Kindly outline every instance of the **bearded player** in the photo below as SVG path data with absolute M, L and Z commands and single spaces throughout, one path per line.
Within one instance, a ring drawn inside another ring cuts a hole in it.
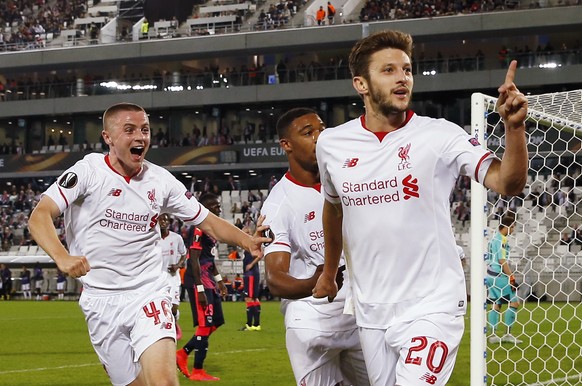
M 349 59 L 353 87 L 365 103 L 365 114 L 340 126 L 324 131 L 317 142 L 317 156 L 324 196 L 323 223 L 325 246 L 325 265 L 314 291 L 314 296 L 333 299 L 337 293 L 335 278 L 343 248 L 350 271 L 356 315 L 363 350 L 371 382 L 375 385 L 445 385 L 451 376 L 464 328 L 463 316 L 466 312 L 466 291 L 463 271 L 456 252 L 450 217 L 449 196 L 459 175 L 466 175 L 501 194 L 512 195 L 521 193 L 526 181 L 528 161 L 525 131 L 527 100 L 513 83 L 517 62 L 510 64 L 504 83 L 500 86 L 497 108 L 505 126 L 505 152 L 501 160 L 482 147 L 460 127 L 448 121 L 417 115 L 410 108 L 413 86 L 412 63 L 412 36 L 402 32 L 386 30 L 368 36 L 354 44 Z

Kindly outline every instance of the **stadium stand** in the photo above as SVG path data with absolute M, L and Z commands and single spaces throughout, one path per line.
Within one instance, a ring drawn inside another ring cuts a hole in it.
M 127 41 L 130 27 L 140 27 L 144 16 L 143 1 L 101 1 L 96 4 L 91 1 L 75 1 L 53 0 L 36 4 L 25 1 L 13 1 L 0 4 L 0 25 L 6 25 L 0 32 L 0 52 L 37 49 L 41 48 Z M 318 0 L 307 5 L 304 1 L 299 0 L 221 1 L 211 1 L 195 7 L 185 24 L 175 20 L 150 20 L 152 25 L 148 38 L 160 38 L 225 33 L 295 27 L 315 26 L 315 12 L 320 5 L 326 5 L 325 1 Z M 427 0 L 422 2 L 368 1 L 351 1 L 339 0 L 334 2 L 338 12 L 336 23 L 340 24 L 362 22 L 424 18 L 542 8 L 539 1 L 491 0 L 480 2 L 459 2 Z M 568 1 L 555 1 L 542 2 L 547 7 L 571 5 Z M 105 28 L 109 21 L 116 22 L 106 31 L 97 31 Z M 139 40 L 137 33 L 132 40 Z M 213 20 L 207 17 L 219 17 Z M 108 36 L 102 40 L 101 35 Z

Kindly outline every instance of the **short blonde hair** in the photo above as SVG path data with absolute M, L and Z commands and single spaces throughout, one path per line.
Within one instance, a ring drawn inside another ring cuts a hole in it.
M 107 131 L 108 122 L 113 116 L 122 111 L 133 111 L 137 112 L 142 111 L 145 113 L 145 110 L 141 106 L 131 103 L 126 102 L 122 102 L 111 106 L 104 112 L 102 119 L 103 129 Z

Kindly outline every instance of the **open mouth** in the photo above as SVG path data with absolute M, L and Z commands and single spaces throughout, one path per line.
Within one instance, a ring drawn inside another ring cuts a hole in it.
M 137 146 L 135 147 L 131 147 L 130 150 L 131 154 L 134 155 L 140 156 L 144 153 L 145 149 L 145 147 L 143 146 Z

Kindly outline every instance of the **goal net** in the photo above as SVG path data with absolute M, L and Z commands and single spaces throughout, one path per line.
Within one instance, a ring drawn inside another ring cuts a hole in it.
M 465 241 L 471 257 L 470 291 L 471 295 L 471 385 L 582 385 L 582 207 L 579 203 L 582 196 L 582 156 L 580 152 L 582 133 L 582 90 L 528 96 L 529 109 L 526 127 L 529 159 L 527 183 L 522 195 L 513 197 L 501 196 L 472 181 L 471 188 L 471 225 Z M 487 320 L 492 307 L 485 284 L 488 243 L 498 230 L 499 221 L 508 211 L 516 215 L 515 229 L 507 238 L 510 252 L 508 261 L 518 284 L 517 295 L 520 303 L 514 323 L 507 315 L 508 303 L 503 303 L 499 316 Z M 472 132 L 482 145 L 501 157 L 504 151 L 504 126 L 495 108 L 496 98 L 475 93 L 472 97 Z M 507 331 L 507 324 L 512 325 L 510 333 L 519 343 L 509 342 L 509 337 L 503 338 Z

